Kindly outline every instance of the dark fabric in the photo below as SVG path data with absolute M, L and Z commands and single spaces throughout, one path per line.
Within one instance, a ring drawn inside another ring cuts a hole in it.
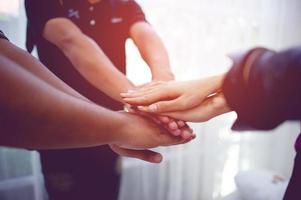
M 301 99 L 301 86 L 300 82 L 301 72 L 301 47 L 291 49 L 278 53 L 263 49 L 255 49 L 247 53 L 240 56 L 234 60 L 234 64 L 226 76 L 223 85 L 223 90 L 227 103 L 233 110 L 237 112 L 238 118 L 232 129 L 239 130 L 262 129 L 266 130 L 274 128 L 286 120 L 301 120 L 301 109 L 300 105 Z M 300 184 L 301 186 L 301 136 L 299 136 L 296 142 L 295 147 L 297 151 L 293 173 L 285 195 L 285 200 L 294 200 L 300 199 L 301 195 Z M 251 65 L 248 80 L 243 80 L 243 73 L 246 61 L 254 51 L 261 51 Z
M 41 157 L 42 171 L 44 175 L 46 187 L 50 200 L 65 200 L 69 199 L 76 200 L 118 200 L 120 177 L 116 170 L 116 156 L 107 145 L 95 148 L 76 149 L 66 150 L 40 151 Z
M 27 15 L 29 20 L 28 24 L 27 45 L 29 52 L 32 45 L 36 45 L 38 50 L 38 54 L 41 61 L 62 80 L 82 94 L 91 100 L 101 105 L 114 110 L 122 109 L 122 105 L 116 102 L 101 92 L 84 79 L 59 49 L 42 38 L 42 30 L 45 24 L 50 18 L 61 17 L 65 17 L 71 20 L 87 35 L 93 38 L 114 64 L 121 72 L 125 73 L 125 67 L 126 63 L 125 54 L 125 44 L 126 40 L 129 36 L 129 29 L 132 24 L 138 21 L 144 21 L 145 17 L 140 7 L 132 0 L 125 1 L 119 0 L 105 0 L 93 6 L 93 11 L 89 11 L 91 6 L 86 0 L 56 0 L 52 1 L 42 0 L 26 0 L 25 2 Z M 93 26 L 89 23 L 94 19 L 96 24 Z M 46 17 L 44 13 L 49 13 Z
M 301 151 L 301 135 L 300 133 L 295 143 L 295 148 L 297 151 Z
M 99 3 L 92 5 L 86 0 L 25 0 L 26 13 L 28 18 L 27 37 L 26 47 L 30 53 L 35 45 L 41 62 L 62 80 L 79 92 L 96 103 L 112 110 L 120 110 L 124 108 L 120 103 L 115 101 L 97 89 L 82 77 L 60 50 L 43 38 L 43 30 L 45 25 L 50 19 L 58 17 L 64 17 L 69 19 L 79 27 L 82 31 L 96 42 L 119 70 L 125 74 L 126 57 L 125 59 L 125 43 L 129 35 L 129 28 L 136 22 L 141 21 L 145 21 L 145 16 L 139 5 L 134 0 L 103 0 Z M 102 147 L 79 149 L 51 151 L 40 151 L 43 171 L 45 177 L 47 190 L 51 200 L 59 200 L 63 199 L 82 200 L 86 199 L 93 200 L 112 200 L 117 199 L 119 186 L 119 176 L 115 171 L 117 157 L 107 145 Z
M 54 0 L 50 1 L 44 0 L 26 0 L 25 3 L 25 7 L 28 20 L 27 25 L 27 37 L 26 46 L 28 51 L 31 52 L 33 49 L 34 45 L 35 45 L 42 42 L 42 38 L 44 26 L 47 22 L 49 20 L 56 17 L 63 17 L 63 14 L 61 8 L 60 10 L 61 5 L 59 0 Z
M 300 188 L 301 184 L 301 151 L 300 151 L 298 152 L 297 153 L 295 159 L 293 172 L 287 189 L 285 195 L 284 200 L 299 200 L 301 197 L 301 192 Z
M 0 29 L 0 37 L 1 39 L 5 39 L 8 40 L 8 39 L 2 31 Z
M 234 65 L 228 73 L 223 84 L 223 91 L 228 104 L 233 110 L 237 112 L 238 118 L 238 123 L 235 124 L 234 128 L 241 130 L 248 127 L 256 129 L 270 129 L 274 128 L 286 120 L 301 120 L 301 109 L 300 105 L 301 99 L 301 86 L 300 82 L 301 72 L 301 47 L 277 53 L 266 50 L 264 53 L 257 57 L 251 67 L 248 82 L 243 81 L 242 74 L 244 62 L 239 63 Z M 249 54 L 246 54 L 241 60 L 247 59 Z

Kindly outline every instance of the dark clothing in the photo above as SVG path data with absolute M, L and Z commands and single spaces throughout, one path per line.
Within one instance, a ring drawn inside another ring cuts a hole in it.
M 250 51 L 236 60 L 234 65 L 227 75 L 224 82 L 223 89 L 228 105 L 238 113 L 238 120 L 242 125 L 244 124 L 256 129 L 272 129 L 287 120 L 301 120 L 301 84 L 300 80 L 301 74 L 301 47 L 277 53 L 264 49 L 254 49 L 251 53 L 259 50 L 263 52 L 256 58 L 251 67 L 248 80 L 244 81 L 242 76 L 244 68 L 244 64 L 248 58 Z
M 103 0 L 100 2 L 92 5 L 86 0 L 25 0 L 25 5 L 28 18 L 27 40 L 26 45 L 27 49 L 31 52 L 34 46 L 36 46 L 40 60 L 46 66 L 56 75 L 66 83 L 79 92 L 94 102 L 112 110 L 120 110 L 124 107 L 119 103 L 107 96 L 84 79 L 60 50 L 55 46 L 44 39 L 42 35 L 44 27 L 48 20 L 59 17 L 68 18 L 81 29 L 82 32 L 94 40 L 118 69 L 125 74 L 126 61 L 125 54 L 125 43 L 129 36 L 130 27 L 136 22 L 141 21 L 145 21 L 145 16 L 139 5 L 133 0 Z M 101 147 L 80 149 L 49 151 L 40 151 L 43 171 L 45 177 L 47 190 L 50 195 L 50 200 L 70 199 L 75 200 L 89 199 L 90 200 L 98 199 L 112 200 L 118 198 L 119 178 L 115 171 L 117 156 L 106 146 Z M 59 184 L 65 181 L 65 185 Z
M 297 152 L 295 159 L 293 172 L 291 177 L 290 182 L 286 191 L 285 195 L 284 200 L 300 200 L 301 194 L 300 185 L 301 187 L 301 151 Z
M 1 39 L 5 39 L 8 40 L 8 39 L 2 31 L 0 29 L 0 37 Z
M 273 129 L 286 120 L 301 120 L 301 84 L 300 80 L 301 74 L 301 47 L 298 47 L 277 53 L 261 48 L 254 49 L 239 56 L 234 59 L 234 65 L 226 76 L 223 86 L 223 90 L 227 103 L 233 110 L 237 112 L 238 118 L 233 127 L 234 130 L 241 130 L 260 129 L 264 130 Z M 301 136 L 299 135 L 295 146 L 297 153 L 294 169 L 285 199 L 300 199 L 301 195 L 300 184 L 301 186 L 301 160 L 300 156 L 301 150 Z M 250 66 L 249 74 L 246 81 L 244 75 L 246 64 Z M 249 62 L 252 56 L 256 55 L 254 59 L 251 64 Z
M 126 63 L 125 56 L 125 44 L 126 40 L 129 36 L 129 28 L 136 22 L 141 21 L 145 21 L 145 17 L 139 5 L 132 0 L 104 0 L 92 6 L 87 0 L 34 0 L 26 0 L 25 3 L 28 19 L 27 47 L 30 52 L 35 44 L 38 50 L 38 54 L 41 61 L 46 66 L 61 79 L 76 90 L 91 100 L 101 105 L 114 110 L 118 110 L 122 109 L 122 105 L 101 92 L 84 79 L 59 49 L 44 39 L 42 35 L 44 27 L 48 20 L 58 17 L 64 17 L 73 21 L 85 34 L 93 39 L 121 72 L 125 73 L 125 67 Z
M 42 170 L 44 175 L 46 187 L 50 200 L 112 200 L 118 199 L 120 177 L 116 170 L 116 160 L 117 158 L 107 146 L 96 148 L 75 149 L 65 150 L 60 150 L 44 151 L 40 152 L 41 156 Z
M 301 134 L 300 134 L 297 139 L 295 143 L 295 148 L 296 150 L 300 150 L 301 152 Z

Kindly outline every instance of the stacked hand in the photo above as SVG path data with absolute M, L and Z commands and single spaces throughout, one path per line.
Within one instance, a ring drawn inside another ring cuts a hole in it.
M 171 82 L 155 82 L 140 88 L 136 90 L 132 90 L 121 94 L 124 101 L 132 106 L 136 106 L 138 110 L 149 113 L 155 113 L 185 121 L 198 122 L 207 121 L 213 117 L 224 113 L 230 111 L 220 90 L 223 78 L 223 75 L 198 80 L 179 82 L 169 81 Z
M 141 111 L 135 106 L 129 105 L 131 104 L 126 104 L 126 110 L 130 113 L 121 113 L 127 116 L 127 126 L 131 126 L 131 122 L 133 127 L 125 127 L 121 129 L 125 130 L 129 130 L 128 137 L 118 143 L 111 144 L 110 146 L 113 151 L 122 156 L 133 157 L 150 162 L 157 163 L 162 161 L 162 155 L 156 152 L 147 149 L 162 146 L 168 146 L 178 144 L 183 144 L 195 139 L 196 135 L 194 134 L 192 129 L 188 126 L 186 122 L 182 120 L 178 120 L 171 117 L 159 114 L 153 113 L 149 113 Z M 145 85 L 137 87 L 136 90 L 138 90 L 157 83 L 157 81 Z M 140 133 L 141 131 L 142 135 L 138 135 L 135 133 Z M 138 126 L 140 130 L 136 130 Z
M 122 119 L 125 123 L 120 129 L 122 132 L 122 134 L 118 135 L 114 143 L 109 146 L 119 155 L 137 158 L 143 160 L 150 162 L 157 163 L 161 162 L 162 158 L 160 154 L 155 152 L 147 149 L 163 146 L 168 146 L 187 143 L 194 138 L 183 139 L 182 137 L 177 137 L 172 135 L 168 133 L 167 129 L 161 127 L 154 123 L 146 117 L 139 115 L 125 112 L 121 112 Z
M 119 144 L 111 146 L 114 151 L 121 155 L 134 157 L 152 162 L 159 162 L 162 158 L 160 154 L 144 149 L 157 146 L 161 146 L 186 143 L 195 138 L 195 136 L 190 128 L 187 126 L 186 121 L 197 122 L 203 122 L 223 113 L 230 111 L 228 107 L 221 91 L 221 87 L 223 79 L 223 75 L 197 80 L 181 82 L 169 81 L 155 81 L 137 88 L 121 94 L 124 102 L 129 105 L 129 110 L 134 113 L 152 119 L 155 123 L 161 127 L 162 134 L 157 135 L 155 140 L 157 139 L 161 140 L 160 137 L 164 137 L 177 141 L 164 143 L 157 141 L 156 145 L 142 145 L 143 150 L 138 150 L 134 148 L 136 147 Z M 153 141 L 146 132 L 143 139 Z M 145 133 L 148 128 L 149 133 L 153 133 L 149 127 L 143 130 Z M 137 141 L 133 138 L 135 145 Z
M 154 121 L 157 124 L 163 127 L 170 133 L 175 136 L 178 136 L 183 138 L 184 139 L 191 139 L 195 138 L 195 134 L 193 134 L 193 130 L 189 127 L 185 121 L 181 120 L 175 119 L 171 117 L 157 113 L 148 113 L 143 111 L 145 110 L 141 110 L 137 109 L 137 106 L 133 105 L 127 104 L 127 110 L 134 113 L 142 115 L 148 117 Z M 143 90 L 149 87 L 157 84 L 163 82 L 161 81 L 154 81 L 137 87 L 133 90 L 131 91 L 138 91 Z M 172 80 L 172 78 L 162 78 L 161 76 L 160 80 Z

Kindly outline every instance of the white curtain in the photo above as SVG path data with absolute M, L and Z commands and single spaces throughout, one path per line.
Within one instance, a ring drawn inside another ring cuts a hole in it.
M 220 199 L 235 190 L 234 177 L 240 171 L 255 169 L 263 169 L 276 172 L 287 178 L 290 178 L 295 153 L 293 145 L 299 130 L 298 123 L 285 123 L 275 130 L 267 132 L 251 132 L 245 133 L 232 132 L 230 128 L 236 116 L 232 113 L 212 119 L 207 123 L 191 124 L 197 134 L 197 140 L 187 145 L 159 149 L 165 156 L 163 163 L 159 165 L 148 164 L 144 162 L 127 158 L 123 160 L 123 171 L 122 186 L 120 192 L 120 200 L 203 200 Z M 150 22 L 161 36 L 169 52 L 173 70 L 178 80 L 185 80 L 198 78 L 226 71 L 231 66 L 231 62 L 226 55 L 230 53 L 258 46 L 262 46 L 278 50 L 301 44 L 301 0 L 171 0 L 140 0 L 139 2 L 145 11 Z M 149 71 L 141 59 L 132 42 L 129 41 L 127 46 L 128 50 L 128 77 L 138 84 L 150 81 Z
M 233 178 L 237 172 L 250 169 L 265 169 L 278 172 L 286 177 L 290 177 L 294 154 L 293 144 L 298 132 L 298 123 L 287 123 L 270 132 L 234 133 L 229 130 L 236 114 L 232 113 L 217 118 L 205 123 L 191 125 L 199 136 L 194 142 L 186 145 L 159 149 L 165 156 L 164 162 L 158 166 L 131 159 L 124 159 L 122 186 L 120 192 L 120 200 L 204 200 L 217 199 L 231 193 L 235 188 Z M 278 50 L 301 43 L 301 0 L 188 0 L 184 1 L 176 0 L 138 0 L 145 11 L 149 20 L 163 39 L 169 51 L 173 70 L 178 80 L 185 80 L 203 77 L 225 71 L 229 68 L 231 63 L 226 54 L 260 45 Z M 37 154 L 25 151 L 1 148 L 0 153 L 0 199 L 7 200 L 30 199 L 39 200 L 43 199 L 43 188 L 41 184 L 41 176 Z M 12 42 L 24 48 L 25 30 L 26 20 L 23 8 L 23 0 L 0 0 L 0 29 L 4 30 Z M 127 44 L 128 54 L 129 78 L 138 84 L 145 82 L 150 79 L 149 71 L 131 42 Z

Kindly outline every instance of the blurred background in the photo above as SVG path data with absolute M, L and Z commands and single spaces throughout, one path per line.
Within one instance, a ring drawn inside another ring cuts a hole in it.
M 260 185 L 264 177 L 276 174 L 286 179 L 290 178 L 294 156 L 294 142 L 300 129 L 298 122 L 288 122 L 269 132 L 233 132 L 229 129 L 236 117 L 234 113 L 230 113 L 211 120 L 205 123 L 191 124 L 197 134 L 197 138 L 194 142 L 181 146 L 158 149 L 164 154 L 164 160 L 159 166 L 132 159 L 124 158 L 122 164 L 122 185 L 120 189 L 120 200 L 202 200 L 241 199 L 237 192 L 240 188 L 242 182 L 250 182 L 254 185 Z M 188 80 L 207 76 L 227 71 L 231 65 L 231 61 L 226 55 L 257 46 L 263 46 L 277 50 L 283 49 L 301 44 L 301 0 L 295 0 L 157 0 L 137 0 L 145 12 L 149 21 L 162 38 L 169 52 L 172 67 L 177 80 Z M 40 171 L 39 157 L 37 153 L 31 151 L 0 148 L 0 200 L 43 200 L 47 198 L 43 184 L 43 177 Z M 0 29 L 4 31 L 11 41 L 23 49 L 25 42 L 26 18 L 22 0 L 0 0 Z M 135 83 L 140 84 L 150 81 L 150 73 L 132 42 L 128 40 L 127 45 L 128 61 L 128 77 Z M 238 176 L 247 171 L 250 172 L 250 176 Z M 249 177 L 251 180 L 242 180 Z

